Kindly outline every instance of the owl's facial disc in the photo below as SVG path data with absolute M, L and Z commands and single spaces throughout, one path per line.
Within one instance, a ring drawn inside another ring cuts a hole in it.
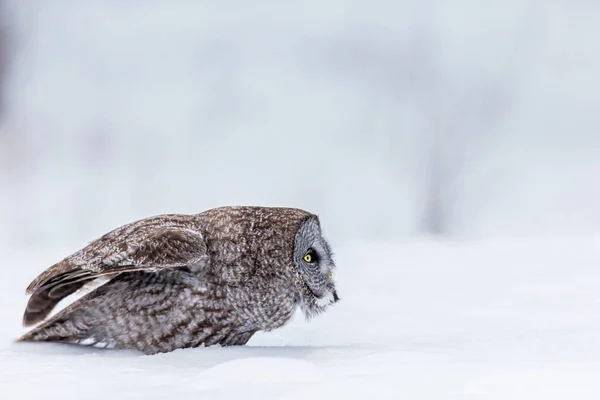
M 301 226 L 296 234 L 293 257 L 295 271 L 297 279 L 297 286 L 300 305 L 307 318 L 322 312 L 329 306 L 339 300 L 333 278 L 333 271 L 335 266 L 329 245 L 322 235 L 318 219 L 313 217 L 306 220 Z

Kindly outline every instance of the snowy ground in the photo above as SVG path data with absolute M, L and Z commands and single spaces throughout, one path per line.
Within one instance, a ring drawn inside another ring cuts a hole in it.
M 325 399 L 382 398 L 429 399 L 597 399 L 600 395 L 600 291 L 600 237 L 553 239 L 520 239 L 452 242 L 418 241 L 347 245 L 337 249 L 339 291 L 343 301 L 309 324 L 300 316 L 280 331 L 255 336 L 245 348 L 199 348 L 154 356 L 57 345 L 16 344 L 12 341 L 21 334 L 20 320 L 25 300 L 24 287 L 41 270 L 74 249 L 65 247 L 42 251 L 38 249 L 2 249 L 3 272 L 0 341 L 0 399 L 36 399 L 177 398 L 210 399 L 233 398 Z
M 186 399 L 253 398 L 314 399 L 390 398 L 413 399 L 600 399 L 600 235 L 600 190 L 600 112 L 600 54 L 597 50 L 599 2 L 568 0 L 476 2 L 370 0 L 277 2 L 271 0 L 210 2 L 175 0 L 168 2 L 7 0 L 7 17 L 12 30 L 14 60 L 6 78 L 4 118 L 0 125 L 0 301 L 0 399 Z M 127 221 L 168 212 L 196 212 L 228 204 L 296 206 L 321 214 L 326 233 L 337 249 L 340 304 L 309 324 L 300 315 L 280 331 L 255 336 L 245 348 L 200 348 L 155 356 L 52 345 L 15 344 L 26 299 L 24 288 L 39 272 L 85 243 L 64 244 L 97 236 Z M 409 238 L 433 230 L 423 222 L 437 213 L 446 237 L 488 237 L 474 241 L 407 240 L 382 243 L 383 238 Z M 584 237 L 556 239 L 493 239 L 494 235 L 570 235 L 576 233 Z M 360 237 L 378 238 L 374 243 L 347 243 Z

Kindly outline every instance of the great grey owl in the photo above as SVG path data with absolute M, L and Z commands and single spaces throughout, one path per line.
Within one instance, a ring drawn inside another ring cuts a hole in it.
M 321 312 L 339 300 L 332 275 L 335 266 L 329 244 L 322 235 L 318 216 L 299 209 L 267 207 L 220 207 L 194 215 L 169 214 L 152 217 L 124 225 L 108 233 L 44 271 L 26 288 L 30 296 L 22 323 L 27 326 L 43 321 L 63 298 L 101 280 L 106 281 L 23 336 L 19 341 L 53 341 L 120 349 L 132 349 L 152 354 L 205 345 L 244 345 L 256 331 L 269 331 L 283 326 L 299 306 L 308 318 Z

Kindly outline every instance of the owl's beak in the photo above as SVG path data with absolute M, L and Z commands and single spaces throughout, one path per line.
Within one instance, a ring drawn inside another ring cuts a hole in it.
M 338 297 L 337 291 L 334 290 L 333 293 L 333 297 L 334 303 L 340 300 L 339 295 Z

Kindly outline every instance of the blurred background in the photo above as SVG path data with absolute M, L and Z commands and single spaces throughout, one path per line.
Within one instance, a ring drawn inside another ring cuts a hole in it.
M 194 213 L 220 205 L 261 205 L 301 207 L 319 214 L 331 242 L 376 241 L 431 235 L 447 238 L 479 238 L 495 236 L 595 235 L 600 233 L 600 3 L 589 0 L 513 0 L 493 1 L 391 0 L 345 1 L 334 0 L 272 1 L 3 0 L 1 8 L 0 41 L 0 241 L 10 245 L 84 244 L 118 225 L 160 213 Z

